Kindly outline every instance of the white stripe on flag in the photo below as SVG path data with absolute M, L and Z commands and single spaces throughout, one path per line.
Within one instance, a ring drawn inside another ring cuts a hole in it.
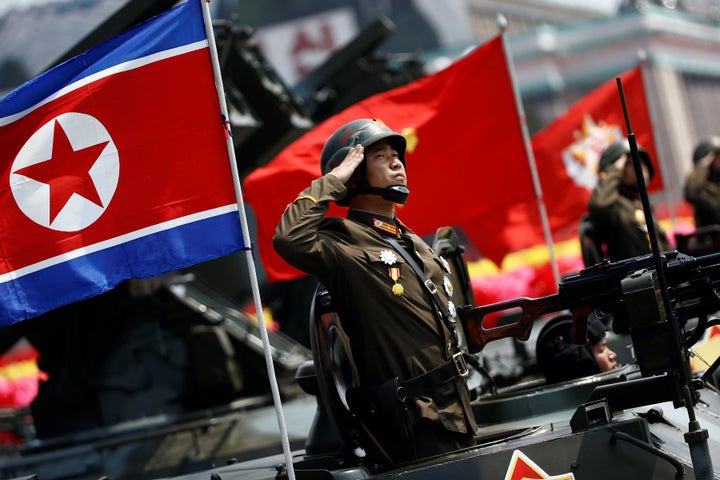
M 174 228 L 239 210 L 237 204 L 228 205 L 170 220 L 91 245 L 86 246 L 1 275 L 0 276 L 0 283 L 4 283 L 52 266 L 125 243 L 140 238 Z

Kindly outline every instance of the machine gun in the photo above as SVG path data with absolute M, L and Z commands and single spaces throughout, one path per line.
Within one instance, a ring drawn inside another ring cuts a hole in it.
M 573 343 L 587 344 L 587 321 L 590 314 L 604 317 L 611 314 L 615 333 L 631 333 L 638 363 L 644 377 L 673 370 L 672 355 L 668 355 L 673 345 L 671 326 L 661 298 L 657 272 L 651 254 L 615 262 L 605 261 L 566 277 L 559 284 L 558 293 L 540 298 L 523 297 L 480 307 L 460 307 L 458 313 L 465 332 L 470 353 L 477 353 L 489 342 L 500 338 L 513 337 L 522 340 L 528 340 L 534 321 L 548 314 L 569 310 L 573 316 Z M 666 272 L 673 313 L 684 334 L 681 340 L 687 348 L 699 340 L 707 327 L 720 324 L 720 319 L 708 320 L 708 316 L 720 310 L 720 253 L 694 257 L 676 252 L 669 252 L 663 259 L 663 267 Z M 498 320 L 490 314 L 502 312 L 516 313 L 518 320 L 514 322 Z M 687 352 L 680 352 L 683 359 Z
M 573 316 L 573 343 L 586 344 L 588 315 L 613 315 L 613 330 L 617 333 L 629 331 L 638 365 L 645 382 L 632 385 L 628 381 L 626 390 L 616 390 L 614 402 L 621 408 L 644 404 L 645 400 L 673 401 L 675 408 L 686 406 L 689 419 L 689 431 L 685 433 L 697 479 L 712 478 L 712 463 L 707 445 L 708 431 L 701 428 L 695 417 L 694 406 L 699 398 L 697 390 L 703 387 L 703 381 L 691 378 L 688 347 L 701 338 L 707 327 L 720 324 L 720 320 L 707 318 L 720 309 L 720 253 L 694 257 L 673 252 L 674 258 L 663 257 L 662 267 L 667 274 L 671 310 L 666 310 L 662 300 L 657 271 L 651 256 L 643 256 L 617 262 L 604 262 L 562 279 L 557 294 L 539 298 L 521 298 L 479 307 L 459 307 L 458 312 L 470 353 L 477 353 L 489 341 L 506 337 L 528 340 L 534 320 L 551 313 L 569 310 Z M 489 314 L 520 311 L 516 322 L 499 322 Z M 720 363 L 719 359 L 705 372 L 703 380 L 712 375 Z M 596 399 L 613 394 L 606 390 L 595 395 Z M 676 319 L 680 334 L 675 333 L 672 321 Z
M 713 475 L 712 463 L 709 453 L 707 430 L 701 428 L 695 417 L 694 406 L 698 399 L 697 390 L 704 385 L 692 378 L 689 361 L 689 347 L 700 339 L 708 326 L 719 324 L 718 320 L 708 320 L 708 316 L 720 310 L 720 253 L 694 257 L 675 252 L 661 254 L 640 161 L 638 147 L 633 134 L 621 81 L 618 76 L 617 82 L 627 128 L 629 145 L 648 230 L 652 254 L 615 262 L 605 261 L 561 280 L 557 294 L 535 299 L 521 298 L 479 307 L 461 307 L 458 312 L 470 353 L 477 353 L 489 341 L 505 337 L 528 340 L 534 320 L 551 313 L 569 310 L 573 317 L 573 343 L 587 344 L 588 315 L 612 316 L 613 330 L 617 333 L 630 332 L 636 360 L 647 386 L 661 385 L 662 395 L 669 394 L 675 407 L 686 406 L 689 419 L 689 431 L 683 436 L 688 444 L 697 479 L 710 479 Z M 492 315 L 502 312 L 515 313 L 519 310 L 519 321 L 510 323 L 496 322 Z M 711 375 L 720 363 L 717 359 L 705 375 Z M 697 322 L 694 328 L 688 328 L 695 318 Z

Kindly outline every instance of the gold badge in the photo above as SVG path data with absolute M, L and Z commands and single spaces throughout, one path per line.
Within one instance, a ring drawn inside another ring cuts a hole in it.
M 404 288 L 398 281 L 401 275 L 399 267 L 389 267 L 388 270 L 389 277 L 395 282 L 392 288 L 392 293 L 396 296 L 401 296 L 404 292 Z
M 640 227 L 646 231 L 646 225 L 645 216 L 643 210 L 637 208 L 634 212 L 634 218 L 636 222 Z

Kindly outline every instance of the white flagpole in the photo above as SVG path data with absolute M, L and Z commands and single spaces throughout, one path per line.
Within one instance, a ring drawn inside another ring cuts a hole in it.
M 641 71 L 641 77 L 651 125 L 651 136 L 655 147 L 656 156 L 656 160 L 663 184 L 663 197 L 668 209 L 668 214 L 670 218 L 671 230 L 675 229 L 677 220 L 674 202 L 674 196 L 670 193 L 676 190 L 677 180 L 674 175 L 669 174 L 667 163 L 663 159 L 672 157 L 663 143 L 659 142 L 656 134 L 656 130 L 652 126 L 662 124 L 655 120 L 660 117 L 654 99 L 658 97 L 658 87 L 651 77 L 653 74 L 650 67 L 650 61 L 646 52 L 642 50 L 638 52 L 638 67 Z
M 246 248 L 246 258 L 251 284 L 252 293 L 262 340 L 266 364 L 278 423 L 280 431 L 283 450 L 286 462 L 287 473 L 290 480 L 295 480 L 295 474 L 286 426 L 271 351 L 268 335 L 263 312 L 253 254 L 251 248 Z M 225 126 L 229 130 L 229 117 L 222 80 L 214 34 L 209 7 L 210 0 L 194 0 L 202 3 L 203 19 L 211 57 L 217 93 L 223 119 L 227 122 Z M 231 168 L 242 231 L 244 244 L 248 247 L 252 244 L 249 233 L 239 177 L 232 138 L 228 135 L 226 144 Z
M 548 248 L 549 257 L 556 285 L 560 283 L 561 279 L 557 261 L 555 256 L 554 245 L 548 219 L 536 164 L 531 145 L 530 138 L 526 122 L 526 116 L 520 95 L 511 54 L 507 45 L 506 32 L 508 23 L 504 16 L 500 14 L 497 19 L 497 24 L 500 29 L 503 48 L 506 59 L 521 123 L 522 131 L 534 188 L 544 234 Z

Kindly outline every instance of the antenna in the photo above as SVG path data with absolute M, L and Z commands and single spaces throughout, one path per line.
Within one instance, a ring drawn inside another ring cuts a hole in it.
M 689 419 L 689 431 L 683 435 L 689 447 L 696 480 L 713 479 L 712 463 L 707 440 L 709 436 L 707 429 L 701 429 L 695 415 L 693 399 L 694 391 L 692 384 L 686 344 L 670 301 L 666 277 L 664 257 L 659 250 L 659 243 L 642 169 L 638 148 L 631 124 L 621 78 L 616 76 L 616 81 L 628 133 L 627 137 L 635 173 L 640 193 L 643 210 L 651 246 L 653 259 L 655 264 L 663 306 L 671 330 L 669 338 L 674 344 L 670 350 L 676 364 L 685 405 Z

